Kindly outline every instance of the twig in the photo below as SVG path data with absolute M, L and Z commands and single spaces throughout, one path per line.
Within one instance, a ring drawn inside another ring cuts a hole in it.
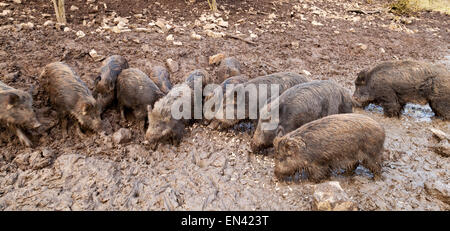
M 366 11 L 359 9 L 348 9 L 347 12 L 350 12 L 362 14 L 374 14 L 381 13 L 381 11 L 379 10 L 370 11 Z
M 235 39 L 240 40 L 249 44 L 253 45 L 257 45 L 256 43 L 243 38 L 240 38 L 240 37 L 236 35 L 226 34 L 226 37 Z

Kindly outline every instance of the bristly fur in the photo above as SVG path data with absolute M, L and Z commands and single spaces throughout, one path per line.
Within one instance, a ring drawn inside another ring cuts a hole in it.
M 370 70 L 361 71 L 355 81 L 355 88 L 354 99 L 363 106 L 372 103 L 380 104 L 384 109 L 386 115 L 390 117 L 396 116 L 400 116 L 402 108 L 409 102 L 422 104 L 429 103 L 434 112 L 445 119 L 450 119 L 450 72 L 442 65 L 435 65 L 428 63 L 413 61 L 393 61 L 381 63 Z
M 352 171 L 357 167 L 359 163 L 371 170 L 376 178 L 381 176 L 382 153 L 385 137 L 384 128 L 374 120 L 364 115 L 349 113 L 351 114 L 340 114 L 328 116 L 321 119 L 310 122 L 280 138 L 278 136 L 274 142 L 276 154 L 275 159 L 275 176 L 282 178 L 292 175 L 297 171 L 304 170 L 312 181 L 320 181 L 329 175 L 332 170 L 343 169 L 348 171 Z

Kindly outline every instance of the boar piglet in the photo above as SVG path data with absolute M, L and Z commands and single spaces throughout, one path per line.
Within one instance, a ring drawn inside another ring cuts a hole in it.
M 374 173 L 374 180 L 381 179 L 382 154 L 385 137 L 385 132 L 383 127 L 378 123 L 369 117 L 364 115 L 349 113 L 351 114 L 338 114 L 325 117 L 308 123 L 282 137 L 276 137 L 274 141 L 275 159 L 275 166 L 274 173 L 278 178 L 283 179 L 294 174 L 298 171 L 306 173 L 310 180 L 317 182 L 325 178 L 331 174 L 333 170 L 339 170 L 354 171 L 360 163 Z
M 129 68 L 127 60 L 123 57 L 119 55 L 114 55 L 109 57 L 102 62 L 102 66 L 100 70 L 100 75 L 96 78 L 94 83 L 95 85 L 95 93 L 98 105 L 102 113 L 108 106 L 110 106 L 116 97 L 116 81 L 119 74 L 125 69 Z
M 32 146 L 32 143 L 24 133 L 21 128 L 25 128 L 32 129 L 37 128 L 41 125 L 36 118 L 36 116 L 32 107 L 33 100 L 30 94 L 24 91 L 13 88 L 7 85 L 0 81 L 0 121 L 1 125 L 6 127 L 15 133 L 18 137 L 20 142 L 28 147 Z
M 218 80 L 221 82 L 225 81 L 229 77 L 241 75 L 241 67 L 239 62 L 237 59 L 233 57 L 230 57 L 223 60 L 222 60 L 217 71 Z
M 150 76 L 150 78 L 158 87 L 164 94 L 167 94 L 170 90 L 172 87 L 172 85 L 170 81 L 170 75 L 168 71 L 165 67 L 160 66 L 156 66 L 152 68 L 152 72 Z
M 236 85 L 231 91 L 227 92 L 223 106 L 224 115 L 223 119 L 219 119 L 221 128 L 228 128 L 233 126 L 239 122 L 243 118 L 238 118 L 238 113 L 244 113 L 244 119 L 249 119 L 249 108 L 256 109 L 253 113 L 256 113 L 257 119 L 259 118 L 259 109 L 263 107 L 267 103 L 268 103 L 274 98 L 278 97 L 279 95 L 272 96 L 271 93 L 272 85 L 278 86 L 278 94 L 281 94 L 288 89 L 298 84 L 304 83 L 310 80 L 305 76 L 290 72 L 280 72 L 252 79 L 245 83 Z M 263 84 L 267 86 L 267 90 L 266 94 L 267 98 L 264 102 L 259 102 L 260 94 L 264 94 L 258 91 Z M 226 108 L 234 108 L 234 118 L 226 118 Z M 244 102 L 238 102 L 238 95 L 244 93 Z M 244 112 L 239 112 L 239 103 L 246 108 Z M 252 89 L 256 90 L 256 95 L 250 96 L 248 92 Z M 254 104 L 248 103 L 253 100 L 257 100 Z
M 193 108 L 191 97 L 193 90 L 185 82 L 174 86 L 167 94 L 156 102 L 153 108 L 149 105 L 147 109 L 148 113 L 148 120 L 149 124 L 146 133 L 146 139 L 152 144 L 169 141 L 173 144 L 179 144 L 183 135 L 185 126 L 191 118 L 193 112 L 187 111 L 189 115 L 182 115 L 184 107 L 188 107 Z
M 393 61 L 381 63 L 370 70 L 365 70 L 360 72 L 355 82 L 355 86 L 354 99 L 357 106 L 365 106 L 371 103 L 380 104 L 384 109 L 385 114 L 390 117 L 399 116 L 404 105 L 409 102 L 423 104 L 428 103 L 436 114 L 446 120 L 450 119 L 450 72 L 442 65 L 435 65 L 428 63 L 413 61 Z
M 281 136 L 292 131 L 309 122 L 329 115 L 352 112 L 352 99 L 348 91 L 333 81 L 312 81 L 310 82 L 296 85 L 284 92 L 278 98 L 267 104 L 267 107 L 263 107 L 261 111 L 261 115 L 251 143 L 252 150 L 256 152 L 264 148 L 272 146 L 273 140 L 276 136 Z M 278 109 L 278 114 L 271 111 Z M 272 127 L 265 126 L 272 124 Z
M 145 121 L 147 114 L 147 105 L 153 106 L 156 101 L 164 95 L 164 94 L 148 76 L 144 73 L 138 69 L 133 68 L 129 68 L 122 71 L 117 80 L 117 98 L 121 114 L 122 120 L 126 120 L 125 115 L 125 109 L 131 109 L 136 120 L 140 122 L 141 126 Z
M 102 124 L 100 116 L 100 110 L 91 92 L 86 85 L 75 72 L 75 71 L 66 64 L 61 62 L 55 62 L 46 65 L 40 76 L 42 86 L 47 94 L 48 94 L 51 105 L 55 108 L 59 115 L 63 131 L 63 136 L 67 136 L 67 118 L 70 117 L 75 118 L 77 131 L 80 137 L 84 137 L 80 127 L 89 129 L 98 133 L 102 128 Z

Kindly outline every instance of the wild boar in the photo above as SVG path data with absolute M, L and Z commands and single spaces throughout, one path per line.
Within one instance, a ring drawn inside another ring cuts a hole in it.
M 209 100 L 209 103 L 215 104 L 216 100 L 221 100 L 216 98 L 221 96 L 215 94 L 216 90 L 222 93 L 222 103 L 225 103 L 224 102 L 226 91 L 228 87 L 226 86 L 233 86 L 237 84 L 241 84 L 246 82 L 250 79 L 247 76 L 243 75 L 239 75 L 237 76 L 233 76 L 226 79 L 215 89 L 211 92 L 210 93 L 209 95 L 205 96 L 205 107 L 206 107 Z M 213 118 L 214 117 L 215 105 L 211 105 L 211 112 L 207 111 L 203 113 L 205 113 L 205 117 L 209 118 Z
M 172 85 L 170 81 L 170 75 L 168 71 L 165 67 L 160 66 L 156 66 L 152 68 L 152 72 L 150 76 L 150 78 L 158 87 L 164 94 L 167 94 L 170 90 L 172 87 Z
M 368 168 L 374 175 L 374 180 L 381 179 L 382 154 L 385 137 L 385 132 L 383 127 L 378 123 L 369 117 L 364 115 L 349 113 L 351 114 L 338 114 L 325 117 L 308 123 L 282 137 L 277 137 L 274 139 L 275 161 L 275 167 L 274 172 L 277 177 L 281 179 L 285 177 L 293 175 L 296 171 L 304 171 L 311 180 L 317 182 L 325 178 L 334 170 L 343 169 L 343 170 L 352 171 L 360 164 Z
M 407 102 L 418 103 L 422 104 L 429 103 L 435 114 L 447 120 L 450 119 L 450 72 L 442 65 L 435 65 L 428 63 L 413 61 L 391 61 L 382 63 L 369 70 L 364 70 L 359 73 L 355 83 L 354 101 L 360 106 L 365 106 L 371 103 L 380 104 L 384 109 L 385 114 L 390 117 L 396 116 L 400 116 L 402 109 Z
M 75 71 L 66 64 L 61 62 L 55 62 L 46 65 L 40 76 L 41 84 L 48 95 L 51 105 L 55 108 L 59 115 L 63 131 L 63 136 L 67 136 L 67 118 L 71 117 L 78 121 L 76 124 L 77 131 L 80 137 L 84 136 L 80 128 L 86 128 L 97 132 L 102 129 L 102 124 L 100 116 L 100 110 L 90 90 L 75 72 Z
M 122 71 L 117 80 L 117 98 L 121 114 L 121 118 L 126 121 L 125 114 L 125 109 L 132 109 L 135 119 L 139 121 L 145 121 L 147 113 L 147 105 L 153 106 L 156 101 L 164 95 L 164 94 L 150 78 L 144 73 L 138 69 L 134 68 L 130 68 Z
M 252 79 L 245 83 L 235 86 L 225 97 L 225 103 L 223 105 L 223 118 L 219 119 L 221 128 L 226 128 L 231 127 L 238 123 L 241 120 L 238 115 L 240 113 L 244 113 L 243 119 L 250 119 L 250 111 L 254 110 L 253 113 L 256 114 L 256 119 L 259 119 L 259 109 L 274 98 L 278 97 L 279 95 L 271 96 L 271 90 L 272 86 L 278 86 L 278 94 L 281 94 L 288 89 L 298 84 L 304 83 L 310 80 L 305 76 L 290 72 L 280 72 Z M 267 87 L 267 100 L 260 102 L 258 100 L 261 96 L 262 92 L 259 92 L 260 87 L 265 84 Z M 226 113 L 227 115 L 226 109 L 229 109 L 234 107 L 234 118 L 227 118 Z M 241 93 L 245 92 L 244 97 L 242 102 L 240 102 L 237 92 Z M 252 89 L 256 90 L 256 95 L 249 96 L 249 91 L 246 89 Z M 244 112 L 239 111 L 239 104 L 245 108 Z M 256 103 L 252 104 L 249 103 L 250 98 L 257 101 Z
M 39 122 L 36 118 L 32 105 L 33 100 L 30 94 L 24 91 L 13 88 L 0 81 L 0 123 L 15 133 L 19 139 L 22 144 L 28 146 L 28 147 L 32 146 L 32 143 L 24 133 L 22 130 L 23 128 L 34 129 L 40 127 L 41 124 Z
M 123 57 L 119 55 L 114 55 L 109 57 L 102 62 L 102 66 L 100 70 L 100 75 L 96 78 L 94 82 L 95 86 L 95 92 L 94 92 L 96 96 L 97 102 L 102 113 L 108 107 L 112 104 L 116 97 L 116 81 L 119 74 L 125 69 L 129 68 L 127 60 Z
M 348 91 L 333 81 L 313 81 L 294 86 L 285 91 L 276 99 L 275 99 L 266 106 L 262 108 L 261 113 L 251 144 L 252 150 L 256 152 L 263 148 L 271 147 L 276 136 L 282 136 L 294 130 L 307 123 L 320 118 L 330 115 L 342 113 L 352 113 L 352 99 Z M 279 113 L 274 115 L 278 118 L 272 118 L 270 110 L 278 108 Z M 265 129 L 267 123 L 274 123 L 274 129 Z
M 222 82 L 229 78 L 229 77 L 241 75 L 241 69 L 239 61 L 233 57 L 229 57 L 222 60 L 217 71 L 218 81 Z
M 148 128 L 146 132 L 146 138 L 150 143 L 154 144 L 158 142 L 162 142 L 169 141 L 173 144 L 179 144 L 183 135 L 185 127 L 190 118 L 180 117 L 182 118 L 174 118 L 172 114 L 172 108 L 177 101 L 193 108 L 192 95 L 193 89 L 190 88 L 187 83 L 183 83 L 176 85 L 163 97 L 156 102 L 153 108 L 149 105 L 147 109 L 148 115 Z

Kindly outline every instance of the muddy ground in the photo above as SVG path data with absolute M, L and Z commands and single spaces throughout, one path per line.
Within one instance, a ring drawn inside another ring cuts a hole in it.
M 450 16 L 434 12 L 420 12 L 410 17 L 394 15 L 388 12 L 386 1 L 314 0 L 299 0 L 219 1 L 219 12 L 215 16 L 210 12 L 206 1 L 161 0 L 157 1 L 133 0 L 126 4 L 116 0 L 86 1 L 66 0 L 67 28 L 52 24 L 49 20 L 55 20 L 51 4 L 44 1 L 23 1 L 19 4 L 4 0 L 0 6 L 0 76 L 2 81 L 14 87 L 32 92 L 38 118 L 43 124 L 43 132 L 29 131 L 35 147 L 26 148 L 2 127 L 0 131 L 0 210 L 312 210 L 314 184 L 306 181 L 296 182 L 280 182 L 273 175 L 274 163 L 272 149 L 265 155 L 254 155 L 249 148 L 252 130 L 243 125 L 227 131 L 214 131 L 198 123 L 190 126 L 179 147 L 161 144 L 155 152 L 147 147 L 144 140 L 144 131 L 138 129 L 137 123 L 119 123 L 119 112 L 112 108 L 103 116 L 104 132 L 81 139 L 73 133 L 69 138 L 63 140 L 55 111 L 47 103 L 38 81 L 41 70 L 48 63 L 61 60 L 71 65 L 91 89 L 100 64 L 88 54 L 93 48 L 101 57 L 119 53 L 127 58 L 131 66 L 139 68 L 148 73 L 153 65 L 165 65 L 165 60 L 171 58 L 179 64 L 178 70 L 171 73 L 171 82 L 176 83 L 183 81 L 186 74 L 197 68 L 204 68 L 214 77 L 217 67 L 208 64 L 208 56 L 220 53 L 238 58 L 242 63 L 244 73 L 251 77 L 282 71 L 291 71 L 307 74 L 313 79 L 334 79 L 350 91 L 354 90 L 353 82 L 359 71 L 382 61 L 397 59 L 411 59 L 446 63 L 450 69 Z M 435 117 L 422 119 L 427 113 L 407 113 L 400 118 L 386 118 L 376 110 L 356 109 L 356 113 L 366 114 L 383 124 L 387 134 L 385 146 L 382 181 L 372 181 L 371 175 L 363 169 L 358 169 L 353 177 L 337 175 L 329 179 L 338 181 L 359 210 L 449 210 L 450 159 L 434 152 L 435 140 L 429 128 L 436 128 L 450 134 L 450 124 Z M 129 143 L 117 145 L 112 142 L 112 134 L 122 127 L 131 128 L 133 140 Z M 240 36 L 243 40 L 221 37 L 221 33 Z M 200 40 L 192 38 L 192 31 L 201 36 Z M 170 33 L 175 40 L 166 39 Z M 363 10 L 356 14 L 352 9 Z

